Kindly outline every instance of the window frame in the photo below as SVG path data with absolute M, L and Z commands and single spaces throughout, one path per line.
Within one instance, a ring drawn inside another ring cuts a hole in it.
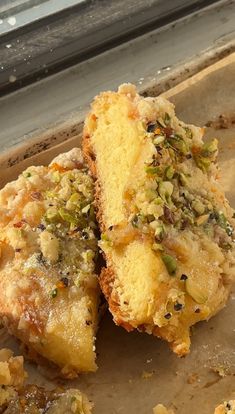
M 97 55 L 105 51 L 142 34 L 167 24 L 219 1 L 207 0 L 175 0 L 171 2 L 163 0 L 151 0 L 147 2 L 140 0 L 80 0 L 80 3 L 62 10 L 53 13 L 0 35 L 0 97 L 6 94 L 61 70 Z M 47 0 L 50 2 L 55 0 Z

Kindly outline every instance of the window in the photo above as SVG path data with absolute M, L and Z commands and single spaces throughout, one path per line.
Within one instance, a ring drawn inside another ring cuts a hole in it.
M 210 3 L 217 3 L 212 0 L 177 0 L 171 1 L 159 0 L 24 0 L 0 0 L 0 96 L 72 65 L 85 60 L 119 44 L 125 42 L 151 30 L 156 29 L 204 7 L 208 7 Z
M 87 0 L 1 0 L 0 9 L 0 35 L 4 34 L 9 33 L 26 25 L 37 21 L 46 17 L 50 16 L 67 9 L 71 7 L 85 2 Z

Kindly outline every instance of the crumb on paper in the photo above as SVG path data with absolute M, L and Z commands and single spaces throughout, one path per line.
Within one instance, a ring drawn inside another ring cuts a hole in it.
M 235 124 L 235 118 L 234 114 L 230 114 L 224 115 L 226 114 L 220 114 L 218 117 L 212 120 L 209 120 L 206 124 L 207 127 L 211 127 L 217 130 L 222 129 L 227 129 L 231 127 Z
M 148 359 L 146 361 L 147 365 L 148 364 L 152 362 L 152 358 Z
M 6 348 L 0 349 L 0 385 L 7 386 L 22 386 L 27 376 L 26 372 L 24 370 L 24 365 L 23 367 L 24 360 L 22 356 L 18 356 L 14 357 L 12 351 Z
M 216 373 L 221 377 L 223 378 L 227 376 L 228 374 L 229 376 L 229 373 L 228 368 L 222 365 L 221 366 L 217 366 L 212 368 L 212 370 Z
M 190 384 L 194 384 L 194 383 L 199 381 L 199 377 L 197 373 L 193 373 L 189 375 L 187 379 L 187 383 Z
M 173 414 L 175 413 L 171 410 L 169 410 L 164 406 L 165 405 L 160 404 L 156 405 L 153 409 L 153 414 Z
M 144 379 L 148 379 L 152 377 L 155 372 L 156 371 L 143 371 L 142 374 L 142 378 Z

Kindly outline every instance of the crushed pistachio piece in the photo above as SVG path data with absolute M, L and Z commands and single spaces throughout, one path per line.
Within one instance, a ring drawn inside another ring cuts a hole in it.
M 177 267 L 177 263 L 174 257 L 168 254 L 163 254 L 162 257 L 162 259 L 170 275 L 174 275 L 176 273 Z
M 165 170 L 165 175 L 168 180 L 171 180 L 173 178 L 175 171 L 173 167 L 174 166 L 167 166 Z
M 187 178 L 185 174 L 181 172 L 180 174 L 179 172 L 179 176 L 180 184 L 183 186 L 187 186 L 188 182 Z
M 165 113 L 164 121 L 166 126 L 169 126 L 171 121 L 170 115 L 167 113 Z
M 191 129 L 192 128 L 186 127 L 184 127 L 184 128 L 186 135 L 187 138 L 192 139 L 193 137 L 193 133 Z
M 192 203 L 192 207 L 197 214 L 202 215 L 203 215 L 203 214 L 205 211 L 205 207 L 203 203 L 199 200 L 193 200 Z
M 172 183 L 169 181 L 164 181 L 159 183 L 158 190 L 160 197 L 168 204 L 170 204 L 171 200 L 171 196 L 173 192 L 174 187 Z
M 161 243 L 153 243 L 152 248 L 154 251 L 163 251 L 164 249 Z
M 164 233 L 164 227 L 161 223 L 157 222 L 156 221 L 155 230 L 155 236 L 159 235 L 163 233 Z
M 132 218 L 131 222 L 132 226 L 136 228 L 138 228 L 141 222 L 140 215 L 136 215 Z
M 197 153 L 194 157 L 194 159 L 198 167 L 204 172 L 206 172 L 210 166 L 213 161 L 215 160 L 217 152 L 218 146 L 218 142 L 216 138 L 209 143 L 204 143 L 199 153 Z
M 55 207 L 52 207 L 48 208 L 48 209 L 45 214 L 45 218 L 49 221 L 57 221 L 59 218 L 59 213 L 57 208 Z
M 215 213 L 215 218 L 219 226 L 225 230 L 229 237 L 230 236 L 231 236 L 233 232 L 233 228 L 230 224 L 225 216 L 222 212 Z
M 22 174 L 24 178 L 30 178 L 32 175 L 32 173 L 28 171 L 24 171 Z
M 203 157 L 213 157 L 216 152 L 217 152 L 218 148 L 218 141 L 217 139 L 213 139 L 212 141 L 208 143 L 204 143 L 201 150 L 201 153 Z
M 60 171 L 53 171 L 52 176 L 52 181 L 56 183 L 59 183 L 61 178 L 61 176 L 59 172 Z
M 209 214 L 205 214 L 200 216 L 196 219 L 196 222 L 197 226 L 201 226 L 205 224 L 208 220 L 209 218 Z
M 83 214 L 85 214 L 89 212 L 90 208 L 90 206 L 92 205 L 88 204 L 86 206 L 81 209 L 83 210 L 81 210 Z
M 168 139 L 168 141 L 172 147 L 179 151 L 181 154 L 185 155 L 188 153 L 189 149 L 187 144 L 184 140 L 182 136 L 178 134 L 172 134 Z
M 157 197 L 157 192 L 155 190 L 148 188 L 146 191 L 146 195 L 149 201 L 152 201 L 156 199 Z
M 159 168 L 155 166 L 146 166 L 145 170 L 148 175 L 153 175 L 158 174 Z
M 101 236 L 101 240 L 104 241 L 109 241 L 109 239 L 106 233 L 102 233 Z
M 59 211 L 59 213 L 61 217 L 64 221 L 69 223 L 72 224 L 76 224 L 77 221 L 76 220 L 75 216 L 67 211 L 65 208 L 60 208 Z
M 158 145 L 162 143 L 163 141 L 164 143 L 165 137 L 164 135 L 158 135 L 154 138 L 153 143 L 156 145 Z

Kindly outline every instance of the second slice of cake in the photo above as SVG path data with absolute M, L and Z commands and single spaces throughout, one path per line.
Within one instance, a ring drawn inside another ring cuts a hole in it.
M 167 340 L 178 355 L 184 355 L 190 350 L 190 327 L 199 321 L 208 319 L 222 308 L 227 300 L 234 275 L 234 225 L 233 212 L 217 182 L 217 169 L 215 163 L 217 152 L 217 140 L 203 144 L 203 130 L 178 120 L 175 115 L 173 105 L 163 98 L 141 98 L 133 85 L 122 85 L 117 92 L 104 92 L 95 99 L 85 123 L 83 142 L 83 150 L 96 182 L 96 201 L 102 237 L 101 246 L 105 255 L 107 266 L 102 272 L 100 282 L 115 322 L 130 331 L 135 328 Z

